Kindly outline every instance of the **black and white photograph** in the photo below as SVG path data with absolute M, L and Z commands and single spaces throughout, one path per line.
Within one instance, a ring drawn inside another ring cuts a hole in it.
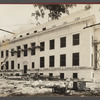
M 0 4 L 0 97 L 23 97 L 21 96 L 28 97 L 74 97 L 76 96 L 81 97 L 100 97 L 100 4 Z

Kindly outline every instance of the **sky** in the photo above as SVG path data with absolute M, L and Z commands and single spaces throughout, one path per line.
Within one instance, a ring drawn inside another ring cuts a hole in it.
M 0 29 L 4 29 L 15 33 L 18 34 L 20 34 L 20 30 L 19 32 L 20 28 L 22 30 L 27 30 L 27 28 L 31 27 L 31 28 L 35 26 L 36 24 L 36 19 L 35 21 L 34 17 L 31 16 L 31 13 L 34 13 L 36 9 L 35 10 L 33 4 L 0 4 Z M 92 7 L 91 12 L 96 15 L 96 18 L 98 24 L 100 21 L 100 4 L 93 4 L 91 5 Z M 14 36 L 6 32 L 0 31 L 0 41 L 5 40 L 3 39 L 8 39 L 13 37 Z M 77 7 L 73 7 L 72 10 L 70 7 L 69 11 L 70 13 L 83 9 L 86 4 L 77 4 Z M 47 17 L 46 15 L 44 19 L 41 19 L 40 17 L 39 22 L 42 24 L 48 21 Z M 66 16 L 65 14 L 62 16 Z

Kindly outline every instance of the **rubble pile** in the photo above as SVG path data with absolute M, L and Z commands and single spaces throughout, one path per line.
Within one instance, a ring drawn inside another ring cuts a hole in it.
M 21 96 L 26 94 L 29 95 L 33 95 L 39 93 L 52 92 L 52 89 L 50 88 L 45 88 L 46 86 L 45 82 L 46 83 L 45 81 L 44 84 L 41 80 L 37 81 L 21 81 L 13 80 L 15 81 L 12 80 L 0 79 L 0 97 L 4 97 L 12 95 L 12 96 L 15 95 L 20 95 L 18 96 L 22 95 Z
M 50 81 L 34 80 L 36 81 L 32 80 L 31 81 L 19 80 L 14 80 L 0 79 L 0 97 L 15 96 L 32 96 L 36 95 L 40 94 L 38 95 L 51 96 L 49 95 L 55 96 L 55 95 L 52 91 L 52 87 L 56 85 L 57 86 L 61 87 L 65 87 L 65 82 L 60 80 L 56 81 Z M 67 91 L 66 93 L 68 94 L 63 94 L 61 95 L 68 96 L 83 96 L 81 97 L 88 96 L 100 96 L 100 84 L 89 83 L 85 86 L 87 86 L 87 89 L 84 91 L 78 91 L 72 90 L 69 92 Z M 70 82 L 69 86 L 72 87 L 72 85 Z M 59 94 L 58 96 L 60 96 Z

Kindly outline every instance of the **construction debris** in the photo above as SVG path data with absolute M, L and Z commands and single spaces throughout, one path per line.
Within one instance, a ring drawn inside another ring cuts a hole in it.
M 100 87 L 99 87 L 100 85 L 99 84 L 95 85 L 93 84 L 95 83 L 87 83 L 85 88 L 84 90 L 81 90 L 82 88 L 80 90 L 76 90 L 78 91 L 72 89 L 73 85 L 72 86 L 72 81 L 61 80 L 57 81 L 41 80 L 32 80 L 28 81 L 24 80 L 12 80 L 2 79 L 1 77 L 0 82 L 0 97 L 15 96 L 27 96 L 25 95 L 29 96 L 32 95 L 30 96 L 34 95 L 32 96 L 37 95 L 38 97 L 38 93 L 40 95 L 45 95 L 43 96 L 49 95 L 47 96 L 53 95 L 51 96 L 58 94 L 60 95 L 58 96 L 62 95 L 69 96 L 83 96 L 81 97 L 88 96 L 100 96 Z M 79 86 L 83 84 L 81 83 L 79 83 Z

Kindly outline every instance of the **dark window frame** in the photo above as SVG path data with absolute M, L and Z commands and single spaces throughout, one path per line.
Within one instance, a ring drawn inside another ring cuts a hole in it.
M 18 69 L 20 69 L 20 63 L 18 63 Z
M 93 54 L 91 54 L 91 66 L 93 66 Z
M 11 63 L 11 69 L 14 69 L 14 60 L 12 60 Z
M 78 78 L 78 73 L 73 73 L 73 78 Z
M 21 46 L 17 46 L 17 58 L 21 57 L 21 50 L 20 52 Z
M 40 57 L 40 68 L 44 68 L 45 66 L 45 57 Z
M 73 46 L 81 44 L 80 43 L 80 34 L 78 33 L 79 34 L 74 34 L 73 37 Z
M 43 31 L 47 30 L 46 29 L 46 27 L 42 28 Z
M 53 39 L 49 41 L 49 48 L 50 50 L 55 49 L 55 40 Z
M 23 37 L 23 35 L 20 35 L 20 37 Z
M 49 67 L 54 67 L 55 65 L 55 56 L 53 55 L 51 56 L 49 56 Z
M 60 46 L 61 48 L 66 47 L 66 37 L 61 37 L 60 40 Z
M 64 79 L 64 73 L 60 73 L 60 79 Z
M 36 51 L 35 48 L 36 43 L 34 41 L 32 44 L 31 42 L 31 47 L 35 47 L 33 48 L 31 50 L 31 55 L 35 55 Z
M 79 66 L 79 63 L 80 59 L 79 61 L 80 57 L 79 52 L 75 53 L 73 53 L 72 62 L 74 63 L 71 65 L 75 66 Z
M 1 51 L 1 58 L 5 57 L 4 56 L 4 51 Z
M 27 51 L 28 47 L 28 44 L 25 44 L 24 47 L 24 57 L 28 56 L 28 49 Z
M 11 49 L 11 56 L 14 56 L 14 49 L 15 48 Z
M 60 65 L 61 67 L 66 66 L 66 54 L 61 54 L 60 57 Z
M 53 77 L 53 73 L 49 73 L 49 77 Z
M 6 50 L 6 57 L 10 56 L 9 55 L 9 50 Z
M 40 73 L 40 75 L 43 75 L 43 73 Z
M 9 63 L 10 62 L 6 61 L 6 70 L 10 69 L 9 68 Z
M 32 62 L 32 68 L 35 68 L 35 64 L 36 63 Z
M 29 33 L 26 33 L 26 35 L 29 35 Z
M 37 30 L 35 30 L 34 33 L 37 33 Z
M 40 42 L 40 51 L 45 51 L 45 42 Z

